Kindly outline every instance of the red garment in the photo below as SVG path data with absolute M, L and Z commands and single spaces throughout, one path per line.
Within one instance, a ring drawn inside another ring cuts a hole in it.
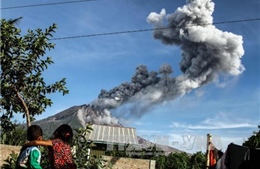
M 212 166 L 216 164 L 216 158 L 214 154 L 214 150 L 210 150 L 210 162 L 209 166 Z
M 59 139 L 53 139 L 52 142 L 53 146 L 49 148 L 49 155 L 51 163 L 52 169 L 76 169 L 76 166 L 73 161 L 70 145 L 66 143 Z

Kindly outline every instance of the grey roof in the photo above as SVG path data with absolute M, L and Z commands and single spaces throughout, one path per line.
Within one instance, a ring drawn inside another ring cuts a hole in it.
M 135 128 L 123 127 L 115 127 L 113 126 L 99 125 L 94 124 L 91 126 L 93 130 L 87 135 L 87 139 L 97 143 L 98 142 L 108 143 L 127 144 L 138 144 Z

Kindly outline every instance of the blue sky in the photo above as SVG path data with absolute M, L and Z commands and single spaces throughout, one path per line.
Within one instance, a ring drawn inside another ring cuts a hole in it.
M 210 133 L 215 141 L 216 146 L 225 150 L 227 145 L 232 142 L 240 144 L 256 130 L 260 120 L 260 52 L 259 48 L 260 44 L 260 20 L 215 24 L 216 28 L 224 32 L 230 32 L 243 38 L 243 44 L 244 53 L 240 60 L 245 69 L 239 74 L 232 77 L 228 74 L 205 85 L 191 90 L 181 97 L 163 102 L 152 107 L 146 112 L 139 116 L 127 116 L 119 121 L 126 126 L 136 128 L 137 134 L 155 142 L 159 139 L 165 138 L 164 143 L 179 149 L 190 152 L 199 151 L 204 151 L 206 134 Z M 175 77 L 184 74 L 180 71 L 181 51 L 180 46 L 166 45 L 159 40 L 153 38 L 153 31 L 139 31 L 141 32 L 116 34 L 101 36 L 94 36 L 78 38 L 53 40 L 56 45 L 54 49 L 46 53 L 52 57 L 54 62 L 44 74 L 46 82 L 51 83 L 66 77 L 67 81 L 67 87 L 71 92 L 63 97 L 60 93 L 49 95 L 54 104 L 36 119 L 40 119 L 50 116 L 75 105 L 88 104 L 97 99 L 101 89 L 109 90 L 125 82 L 130 82 L 138 65 L 146 65 L 149 71 L 158 71 L 163 64 L 170 64 L 174 72 L 171 76 Z M 58 38 L 128 31 L 152 29 L 153 25 L 147 22 L 147 18 L 151 12 L 160 13 L 163 8 L 168 15 L 174 13 L 177 8 L 186 4 L 185 0 L 98 0 L 64 4 L 43 6 L 25 7 L 1 10 L 1 18 L 9 19 L 22 16 L 23 18 L 18 25 L 24 33 L 29 29 L 46 28 L 55 23 L 59 26 L 53 38 Z M 231 0 L 227 1 L 214 1 L 213 23 L 260 18 L 260 2 L 256 0 Z M 1 4 L 2 8 L 8 7 L 51 3 L 55 1 L 41 0 L 9 0 L 2 0 Z M 65 0 L 56 2 L 70 2 Z M 17 120 L 24 121 L 17 116 Z

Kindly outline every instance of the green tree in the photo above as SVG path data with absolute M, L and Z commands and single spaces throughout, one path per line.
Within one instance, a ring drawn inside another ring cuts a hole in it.
M 172 153 L 168 155 L 165 165 L 165 169 L 186 169 L 190 168 L 190 157 L 184 152 L 180 153 Z
M 158 155 L 160 156 L 156 156 L 152 159 L 156 161 L 156 169 L 166 169 L 166 168 L 165 164 L 166 166 L 167 156 L 163 155 Z
M 254 131 L 252 136 L 247 139 L 249 140 L 246 140 L 243 144 L 243 146 L 246 146 L 250 148 L 260 148 L 260 125 L 258 125 L 258 131 Z
M 26 129 L 22 127 L 18 124 L 14 124 L 15 128 L 12 131 L 6 132 L 5 131 L 1 132 L 0 137 L 0 142 L 1 144 L 12 145 L 18 145 L 20 146 L 24 144 L 27 139 L 27 133 Z
M 206 168 L 206 157 L 205 153 L 200 152 L 196 152 L 196 153 L 192 155 L 190 160 L 191 168 L 192 169 L 199 169 Z
M 1 121 L 1 125 L 4 130 L 11 130 L 13 126 L 11 120 L 14 113 L 22 113 L 26 120 L 27 126 L 31 126 L 31 119 L 36 115 L 38 115 L 45 111 L 46 107 L 51 106 L 53 102 L 46 95 L 57 92 L 62 92 L 64 96 L 69 92 L 66 87 L 66 83 L 65 78 L 52 84 L 47 85 L 42 75 L 49 65 L 54 63 L 50 57 L 45 55 L 47 50 L 53 49 L 55 45 L 49 41 L 57 26 L 54 24 L 44 30 L 40 29 L 32 30 L 28 30 L 27 34 L 21 36 L 21 30 L 14 25 L 19 19 L 9 20 L 1 19 L 1 29 L 0 33 L 1 39 L 0 46 L 1 44 L 1 52 L 0 56 L 1 64 L 1 89 L 0 108 L 2 112 Z

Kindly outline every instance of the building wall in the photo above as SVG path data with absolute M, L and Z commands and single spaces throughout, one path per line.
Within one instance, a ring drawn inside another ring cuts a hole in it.
M 100 156 L 101 155 L 105 155 L 105 151 L 101 150 L 93 150 L 93 148 L 90 152 L 90 155 Z
M 104 144 L 94 143 L 96 144 L 92 144 L 94 145 L 92 146 L 90 151 L 90 155 L 97 155 L 95 156 L 105 155 L 105 153 L 107 146 L 108 145 Z
M 103 158 L 109 162 L 112 166 L 112 169 L 155 169 L 155 160 L 136 159 L 130 158 L 112 157 L 113 156 L 103 156 Z

